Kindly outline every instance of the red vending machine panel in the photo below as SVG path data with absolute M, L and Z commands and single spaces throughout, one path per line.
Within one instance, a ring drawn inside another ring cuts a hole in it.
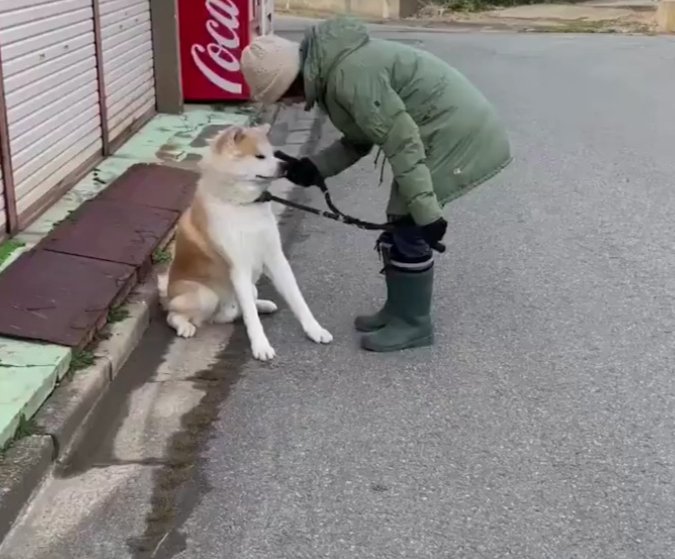
M 249 92 L 241 71 L 240 64 L 242 51 L 260 31 L 260 0 L 179 0 L 178 5 L 180 50 L 181 58 L 181 75 L 184 100 L 189 101 L 232 101 L 249 99 Z

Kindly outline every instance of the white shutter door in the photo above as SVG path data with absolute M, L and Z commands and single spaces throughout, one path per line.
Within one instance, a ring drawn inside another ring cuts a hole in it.
M 102 51 L 109 139 L 112 143 L 131 126 L 155 109 L 155 88 L 150 9 L 150 0 L 99 0 L 100 4 Z
M 92 0 L 0 0 L 0 40 L 3 50 L 3 72 L 10 145 L 17 203 L 19 216 L 33 210 L 50 194 L 61 187 L 63 181 L 95 156 L 102 148 Z
M 4 238 L 6 231 L 6 221 L 4 197 L 4 184 L 1 165 L 0 167 L 0 239 Z

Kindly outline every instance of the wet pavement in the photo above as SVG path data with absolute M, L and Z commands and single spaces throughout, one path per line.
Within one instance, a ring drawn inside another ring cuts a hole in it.
M 336 338 L 330 347 L 310 343 L 286 308 L 263 322 L 279 357 L 269 365 L 251 361 L 243 329 L 218 326 L 203 331 L 193 340 L 176 340 L 161 320 L 154 323 L 122 373 L 127 389 L 101 408 L 99 421 L 74 460 L 45 486 L 19 527 L 0 550 L 1 559 L 165 559 L 360 558 L 672 559 L 675 539 L 675 381 L 672 376 L 675 279 L 671 239 L 675 238 L 672 147 L 675 142 L 666 92 L 675 89 L 671 38 L 420 33 L 414 39 L 459 66 L 494 99 L 510 128 L 517 159 L 500 177 L 449 206 L 448 252 L 438 259 L 435 305 L 437 340 L 435 347 L 385 356 L 361 352 L 351 324 L 354 314 L 375 307 L 383 290 L 372 234 L 295 213 L 283 222 L 288 255 L 310 307 Z M 380 219 L 387 188 L 377 186 L 378 173 L 370 157 L 329 185 L 338 206 L 363 218 Z M 332 128 L 323 127 L 322 144 L 336 137 Z M 317 193 L 301 192 L 302 199 L 320 203 Z M 408 32 L 390 32 L 395 39 L 410 40 Z M 279 298 L 263 285 L 264 295 Z

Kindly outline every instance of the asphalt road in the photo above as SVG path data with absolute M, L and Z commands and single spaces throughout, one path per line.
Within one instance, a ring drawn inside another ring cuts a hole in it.
M 336 339 L 330 347 L 311 345 L 286 309 L 264 323 L 279 357 L 270 365 L 251 361 L 242 329 L 210 329 L 191 342 L 176 341 L 160 322 L 154 325 L 126 368 L 130 397 L 108 403 L 103 419 L 66 476 L 50 480 L 0 554 L 1 559 L 109 559 L 113 558 L 240 559 L 442 559 L 672 559 L 675 555 L 675 251 L 675 128 L 673 122 L 675 40 L 653 37 L 451 33 L 379 28 L 378 34 L 428 48 L 465 72 L 497 105 L 509 127 L 517 159 L 502 175 L 449 206 L 448 252 L 438 259 L 435 305 L 437 344 L 432 348 L 387 355 L 361 353 L 351 325 L 354 314 L 376 306 L 383 288 L 370 234 L 311 217 L 293 215 L 284 220 L 288 254 L 310 306 Z M 381 218 L 387 185 L 377 188 L 378 173 L 369 159 L 330 183 L 338 206 L 370 219 Z M 332 140 L 335 131 L 325 125 L 321 142 Z M 302 22 L 285 23 L 294 37 Z

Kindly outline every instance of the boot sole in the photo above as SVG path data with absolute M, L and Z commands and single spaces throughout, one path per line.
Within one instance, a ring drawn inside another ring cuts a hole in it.
M 403 345 L 383 347 L 376 348 L 368 346 L 365 339 L 362 339 L 361 344 L 362 349 L 372 352 L 379 353 L 386 353 L 400 351 L 404 350 L 430 346 L 434 344 L 434 337 L 432 333 L 430 335 L 415 339 Z

